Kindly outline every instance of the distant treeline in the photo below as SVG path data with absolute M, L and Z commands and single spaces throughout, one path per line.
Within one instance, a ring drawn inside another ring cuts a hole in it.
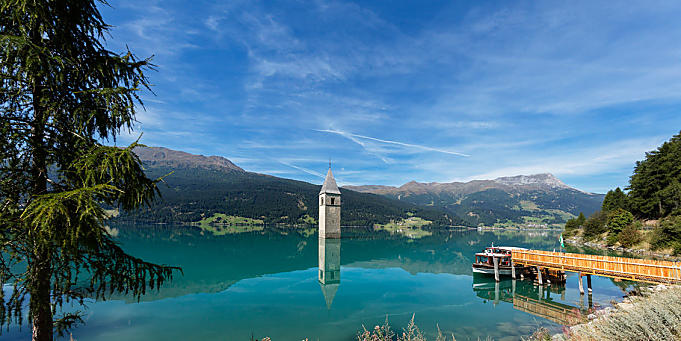
M 593 214 L 587 219 L 583 215 L 566 223 L 565 230 L 568 235 L 581 234 L 587 239 L 595 239 L 599 237 L 605 237 L 608 244 L 620 244 L 624 246 L 631 246 L 647 240 L 654 249 L 673 248 L 675 253 L 681 253 L 681 134 L 677 134 L 654 151 L 648 152 L 644 160 L 637 162 L 628 186 L 624 190 L 617 188 L 606 193 L 602 206 L 602 210 Z M 645 221 L 652 223 L 657 228 L 646 238 L 640 231 Z
M 128 220 L 165 223 L 180 222 L 196 222 L 217 213 L 257 219 L 261 219 L 267 224 L 299 224 L 304 222 L 306 217 L 318 218 L 318 193 L 321 187 L 309 183 L 259 174 L 233 170 L 202 168 L 174 168 L 149 166 L 146 173 L 153 178 L 167 175 L 159 186 L 161 193 L 161 199 L 153 203 L 150 208 L 121 215 L 116 219 L 120 221 Z M 394 219 L 405 218 L 410 214 L 432 221 L 438 225 L 461 225 L 462 220 L 441 210 L 425 208 L 377 195 L 362 193 L 342 189 L 342 225 L 369 226 L 377 223 L 384 224 Z

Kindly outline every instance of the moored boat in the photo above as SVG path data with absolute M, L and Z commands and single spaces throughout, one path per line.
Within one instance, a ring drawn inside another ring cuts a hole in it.
M 512 275 L 511 256 L 513 250 L 525 250 L 524 248 L 514 247 L 498 247 L 492 246 L 487 248 L 482 252 L 475 254 L 475 261 L 472 266 L 473 272 L 482 274 L 495 275 L 494 257 L 498 259 L 498 275 L 510 276 Z M 522 268 L 516 266 L 516 271 L 522 270 Z

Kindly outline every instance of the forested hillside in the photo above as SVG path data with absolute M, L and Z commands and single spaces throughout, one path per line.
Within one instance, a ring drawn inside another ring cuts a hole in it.
M 449 183 L 423 183 L 411 182 L 399 187 L 381 186 L 365 186 L 349 187 L 355 190 L 383 195 L 390 198 L 419 205 L 443 209 L 464 219 L 467 225 L 474 226 L 482 225 L 491 226 L 524 226 L 528 227 L 549 226 L 562 226 L 566 221 L 582 212 L 589 214 L 599 210 L 604 195 L 583 192 L 565 185 L 551 174 L 536 174 L 538 175 L 507 177 L 490 180 L 476 180 L 464 183 L 459 182 Z
M 587 219 L 582 217 L 568 221 L 565 227 L 566 235 L 578 235 L 590 240 L 604 239 L 609 245 L 620 245 L 626 247 L 636 246 L 640 248 L 671 249 L 675 253 L 681 253 L 681 134 L 677 134 L 654 151 L 648 152 L 644 160 L 637 162 L 628 185 L 623 192 L 619 187 L 606 193 L 601 210 L 593 214 Z M 654 231 L 643 231 L 643 226 L 655 227 Z
M 151 207 L 118 217 L 119 220 L 130 220 L 154 222 L 197 222 L 218 213 L 243 217 L 262 219 L 267 224 L 280 223 L 291 224 L 306 223 L 314 223 L 318 216 L 317 198 L 321 186 L 299 181 L 248 172 L 236 167 L 228 166 L 224 163 L 191 164 L 187 159 L 185 154 L 182 164 L 168 159 L 173 157 L 164 152 L 161 158 L 147 151 L 142 157 L 148 175 L 155 178 L 167 175 L 159 186 L 162 196 Z M 341 189 L 343 198 L 342 225 L 370 226 L 376 223 L 385 223 L 395 219 L 405 218 L 412 214 L 441 225 L 454 225 L 462 223 L 461 219 L 434 208 L 425 208 L 376 195 Z M 202 156 L 200 160 L 211 160 Z

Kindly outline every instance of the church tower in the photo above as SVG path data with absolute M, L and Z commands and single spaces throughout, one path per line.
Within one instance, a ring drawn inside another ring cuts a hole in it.
M 332 173 L 331 168 L 329 168 L 323 185 L 319 194 L 319 238 L 340 238 L 341 231 L 340 230 L 341 206 L 341 194 Z
M 330 309 L 335 296 L 340 284 L 340 279 L 341 270 L 340 259 L 341 239 L 336 239 L 318 238 L 318 259 L 319 261 L 318 266 L 319 270 L 318 275 L 318 280 L 326 303 L 327 309 Z

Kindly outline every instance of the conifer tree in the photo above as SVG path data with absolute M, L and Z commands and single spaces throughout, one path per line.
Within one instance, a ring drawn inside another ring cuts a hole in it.
M 667 216 L 676 211 L 678 212 L 681 199 L 681 157 L 681 134 L 677 134 L 654 151 L 648 152 L 645 159 L 637 162 L 629 183 L 629 205 L 632 213 L 641 218 L 658 218 Z
M 618 209 L 627 210 L 627 197 L 625 193 L 618 187 L 614 190 L 608 191 L 603 201 L 602 206 L 602 211 L 607 212 L 613 211 Z
M 50 1 L 46 0 L 1 0 L 0 5 L 0 112 L 0 155 L 0 283 L 4 291 L 0 298 L 0 323 L 4 325 L 14 322 L 21 323 L 26 298 L 33 340 L 52 341 L 54 332 L 62 333 L 81 318 L 75 314 L 61 314 L 59 309 L 65 302 L 74 301 L 81 303 L 88 297 L 100 298 L 115 291 L 140 296 L 149 288 L 156 288 L 172 276 L 174 268 L 152 264 L 126 254 L 105 229 L 106 216 L 102 204 L 129 210 L 152 201 L 158 193 L 156 181 L 145 177 L 140 161 L 132 151 L 134 145 L 124 148 L 101 145 L 105 141 L 115 141 L 122 130 L 132 128 L 137 106 L 142 104 L 138 96 L 149 84 L 144 72 L 150 69 L 149 59 L 139 60 L 130 51 L 120 54 L 107 50 L 102 44 L 109 28 L 102 19 L 95 0 Z

